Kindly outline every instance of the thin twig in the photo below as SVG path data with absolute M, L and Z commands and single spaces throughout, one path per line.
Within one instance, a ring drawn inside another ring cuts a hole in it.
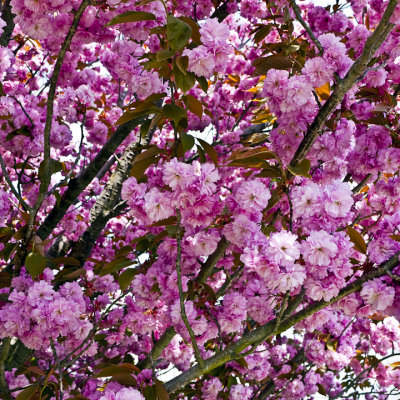
M 61 181 L 54 185 L 51 189 L 47 194 L 47 196 L 49 196 L 55 192 L 55 190 L 61 186 L 68 181 L 68 179 L 72 176 L 73 172 L 79 161 L 81 156 L 83 146 L 84 132 L 84 127 L 86 119 L 86 114 L 81 124 L 81 137 L 79 146 L 78 153 L 67 175 Z
M 179 292 L 180 308 L 181 316 L 184 323 L 189 333 L 194 351 L 196 360 L 201 367 L 204 368 L 204 362 L 201 356 L 196 340 L 194 333 L 190 325 L 185 309 L 184 295 L 182 287 L 181 268 L 181 253 L 182 249 L 181 236 L 181 215 L 179 210 L 177 210 L 177 225 L 178 229 L 177 238 L 177 250 L 176 267 L 178 288 Z
M 53 352 L 57 367 L 59 371 L 59 400 L 63 400 L 63 371 L 60 360 L 57 354 L 57 353 L 53 339 L 50 339 L 51 347 Z
M 290 4 L 295 14 L 297 19 L 303 27 L 307 32 L 310 38 L 314 43 L 318 49 L 321 55 L 322 55 L 324 50 L 321 44 L 312 31 L 301 15 L 301 11 L 295 0 L 290 0 Z
M 1 154 L 0 155 L 0 164 L 3 174 L 4 177 L 10 188 L 12 192 L 18 200 L 25 211 L 32 211 L 32 207 L 27 204 L 19 194 L 10 178 L 5 165 L 4 160 Z

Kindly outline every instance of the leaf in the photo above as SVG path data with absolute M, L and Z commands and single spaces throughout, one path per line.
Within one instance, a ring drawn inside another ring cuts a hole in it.
M 16 398 L 16 400 L 28 400 L 34 395 L 36 391 L 36 387 L 33 385 L 31 386 L 29 386 L 26 388 L 21 392 L 19 394 Z
M 127 289 L 134 278 L 139 272 L 139 270 L 130 268 L 130 269 L 125 270 L 118 278 L 118 282 L 122 291 L 126 290 Z
M 252 74 L 257 76 L 262 75 L 266 75 L 269 69 L 273 69 L 272 68 L 280 70 L 286 70 L 292 68 L 293 62 L 292 58 L 287 57 L 277 54 L 271 56 L 256 58 L 252 64 L 255 70 Z
M 159 60 L 165 60 L 170 58 L 176 53 L 172 51 L 167 49 L 160 49 L 156 54 L 156 59 Z
M 64 276 L 65 279 L 74 279 L 86 274 L 87 271 L 83 268 L 80 268 Z M 66 269 L 62 270 L 65 271 Z
M 333 351 L 337 351 L 338 341 L 336 339 L 333 339 L 329 340 L 326 344 L 327 349 Z
M 195 140 L 193 136 L 184 132 L 180 135 L 184 154 L 185 153 L 192 149 L 195 144 Z
M 135 157 L 135 162 L 137 162 L 160 154 L 165 152 L 164 150 L 159 148 L 156 146 L 150 146 L 148 149 L 139 154 Z
M 145 21 L 156 20 L 156 16 L 154 14 L 142 11 L 127 11 L 113 18 L 110 22 L 106 24 L 106 26 L 110 26 L 122 23 L 136 22 L 141 21 Z
M 206 93 L 208 92 L 208 88 L 209 86 L 208 82 L 206 78 L 202 76 L 196 76 L 196 80 L 197 80 L 202 90 Z
M 281 170 L 276 166 L 271 166 L 263 169 L 259 174 L 258 174 L 254 176 L 259 177 L 279 178 L 281 177 Z
M 148 167 L 153 164 L 156 164 L 160 158 L 159 156 L 154 156 L 139 161 L 134 163 L 134 164 L 130 172 L 130 175 L 135 177 L 138 180 L 143 177 L 144 174 Z
M 174 104 L 165 104 L 162 109 L 162 114 L 167 118 L 173 121 L 175 124 L 177 126 L 181 120 L 185 118 L 187 119 L 187 113 L 185 109 Z
M 175 215 L 172 216 L 167 218 L 153 223 L 153 224 L 149 225 L 152 227 L 161 226 L 173 225 L 177 223 L 177 219 Z
M 107 264 L 102 268 L 99 274 L 101 276 L 107 275 L 119 270 L 125 267 L 132 265 L 133 263 L 132 261 L 124 257 L 118 257 Z
M 131 375 L 116 375 L 111 378 L 111 381 L 115 381 L 125 386 L 132 387 L 134 387 L 138 385 L 136 378 Z
M 395 235 L 390 235 L 390 238 L 393 240 L 400 242 L 400 235 L 393 234 Z
M 213 289 L 208 284 L 203 282 L 201 284 L 207 292 L 208 293 L 213 305 L 217 300 L 216 295 Z
M 248 365 L 247 361 L 243 358 L 240 358 L 235 361 L 243 368 L 246 368 L 247 370 L 248 366 Z
M 130 375 L 136 372 L 140 372 L 140 369 L 132 364 L 124 363 L 123 364 L 117 365 L 110 365 L 105 367 L 101 369 L 99 373 L 94 376 L 98 377 L 105 377 L 123 375 Z
M 7 287 L 9 287 L 11 284 L 11 278 L 9 274 L 5 271 L 0 271 L 0 289 Z
M 258 147 L 250 149 L 246 148 L 245 148 L 233 152 L 229 158 L 229 160 L 245 159 L 251 156 L 254 156 L 258 158 L 265 159 L 274 159 L 276 158 L 276 154 L 274 152 L 270 151 L 265 147 Z
M 316 88 L 315 90 L 321 100 L 325 100 L 329 99 L 330 95 L 330 85 L 328 81 L 327 83 L 326 83 L 320 87 Z
M 173 71 L 175 82 L 179 89 L 186 93 L 188 91 L 195 85 L 196 81 L 195 76 L 193 73 L 189 72 L 184 73 L 176 66 L 174 66 Z
M 80 266 L 81 264 L 81 263 L 77 258 L 71 257 L 58 257 L 51 260 L 50 261 L 55 264 L 70 265 Z
M 233 167 L 252 168 L 266 168 L 270 166 L 266 161 L 261 159 L 254 156 L 250 157 L 248 157 L 243 159 L 233 160 L 226 165 Z
M 135 111 L 130 110 L 126 112 L 117 120 L 116 125 L 120 125 L 137 118 L 143 116 L 150 114 L 155 114 L 159 113 L 160 109 L 154 106 L 149 106 L 146 108 L 141 109 L 133 110 Z
M 41 274 L 46 267 L 47 259 L 43 256 L 38 253 L 30 252 L 25 259 L 25 265 L 30 275 L 34 278 Z
M 201 119 L 203 114 L 203 106 L 201 102 L 198 99 L 191 95 L 187 95 L 187 104 L 189 109 L 192 113 L 196 115 Z
M 199 25 L 193 20 L 190 18 L 184 16 L 180 16 L 179 19 L 185 22 L 190 26 L 192 30 L 191 37 L 194 43 L 201 44 L 201 40 L 200 29 Z
M 256 32 L 254 36 L 254 40 L 257 44 L 258 43 L 261 41 L 271 32 L 272 26 L 270 23 L 269 25 L 265 25 L 259 28 Z
M 295 176 L 303 176 L 307 178 L 311 178 L 311 176 L 309 173 L 310 168 L 311 164 L 309 159 L 305 159 L 301 161 L 301 162 L 294 166 L 288 165 L 287 169 L 290 172 Z
M 167 38 L 171 49 L 176 51 L 184 47 L 188 42 L 192 34 L 192 28 L 187 23 L 182 20 L 169 15 L 167 18 Z
M 364 239 L 360 233 L 352 227 L 348 226 L 347 228 L 347 232 L 350 238 L 350 240 L 354 245 L 354 249 L 361 253 L 366 254 L 367 252 L 367 246 Z
M 169 400 L 169 396 L 164 384 L 160 381 L 158 379 L 154 378 L 154 381 L 157 394 L 159 400 Z
M 175 61 L 176 65 L 180 71 L 184 74 L 186 75 L 189 62 L 189 57 L 187 56 L 178 56 Z
M 205 141 L 199 138 L 196 140 L 198 140 L 204 150 L 216 166 L 218 166 L 218 155 L 214 147 Z

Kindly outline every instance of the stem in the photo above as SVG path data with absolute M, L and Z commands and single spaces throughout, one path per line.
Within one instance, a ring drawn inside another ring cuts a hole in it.
M 4 395 L 3 399 L 6 400 L 12 400 L 12 398 L 5 376 L 5 362 L 8 356 L 10 349 L 11 343 L 11 339 L 12 338 L 8 337 L 2 340 L 2 343 L 0 349 L 0 389 L 1 391 Z
M 297 19 L 307 32 L 309 36 L 314 43 L 318 49 L 320 53 L 320 55 L 322 55 L 324 50 L 321 44 L 312 31 L 301 15 L 301 11 L 295 0 L 289 0 L 292 8 L 295 14 Z
M 177 210 L 177 225 L 178 229 L 177 240 L 177 255 L 176 262 L 177 280 L 179 293 L 180 307 L 181 316 L 184 323 L 189 333 L 194 351 L 196 360 L 200 366 L 200 367 L 204 368 L 204 362 L 201 356 L 196 340 L 194 333 L 191 327 L 188 319 L 186 313 L 185 308 L 184 295 L 182 287 L 181 268 L 181 253 L 182 249 L 181 236 L 181 215 L 179 210 Z

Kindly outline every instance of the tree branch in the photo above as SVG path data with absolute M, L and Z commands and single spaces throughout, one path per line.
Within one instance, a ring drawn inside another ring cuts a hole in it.
M 15 16 L 12 12 L 11 9 L 11 0 L 6 0 L 4 4 L 2 9 L 1 18 L 6 22 L 6 26 L 3 28 L 3 32 L 1 36 L 0 37 L 0 46 L 5 47 L 7 47 L 11 39 L 12 34 L 15 26 L 14 20 Z
M 233 360 L 246 348 L 257 342 L 262 342 L 275 335 L 283 332 L 322 309 L 349 295 L 361 289 L 363 284 L 368 281 L 384 275 L 398 265 L 400 251 L 392 257 L 378 268 L 364 275 L 348 285 L 339 292 L 339 295 L 328 301 L 322 300 L 311 304 L 293 315 L 286 318 L 276 328 L 277 322 L 276 318 L 261 326 L 249 332 L 232 344 L 227 347 L 221 352 L 208 359 L 204 360 L 204 369 L 197 365 L 188 370 L 177 377 L 166 383 L 167 392 L 171 393 L 186 385 L 195 379 L 209 372 L 215 368 L 229 361 Z
M 366 42 L 361 56 L 356 60 L 343 80 L 339 81 L 333 93 L 322 107 L 307 131 L 295 154 L 290 163 L 291 166 L 294 167 L 303 160 L 310 149 L 327 119 L 340 103 L 348 91 L 355 83 L 358 77 L 362 75 L 369 62 L 383 42 L 395 26 L 389 22 L 394 10 L 400 0 L 390 0 L 382 18 L 374 32 L 369 36 Z M 292 175 L 288 171 L 288 176 Z
M 132 131 L 136 127 L 144 122 L 144 116 L 136 119 L 129 121 L 124 124 L 120 125 L 111 137 L 102 148 L 90 164 L 75 178 L 69 181 L 68 188 L 61 198 L 59 204 L 55 205 L 40 227 L 38 229 L 37 234 L 42 240 L 46 239 L 61 220 L 70 206 L 75 202 L 78 197 L 94 178 L 111 156 Z
M 320 53 L 322 56 L 322 54 L 324 50 L 321 44 L 312 31 L 301 15 L 301 11 L 295 0 L 289 0 L 292 8 L 295 14 L 297 19 L 304 28 L 313 42 L 314 42 Z
M 47 190 L 50 183 L 51 176 L 50 159 L 50 134 L 52 125 L 55 95 L 58 79 L 65 56 L 70 46 L 73 37 L 78 27 L 81 16 L 90 2 L 89 0 L 83 0 L 80 6 L 76 12 L 73 21 L 66 38 L 61 47 L 50 81 L 50 86 L 47 101 L 47 106 L 46 119 L 44 131 L 44 154 L 42 163 L 43 173 L 37 199 L 34 208 L 34 213 L 30 213 L 30 226 L 34 221 L 37 213 L 46 195 Z

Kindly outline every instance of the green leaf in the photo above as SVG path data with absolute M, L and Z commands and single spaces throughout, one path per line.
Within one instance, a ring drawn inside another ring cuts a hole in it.
M 80 266 L 81 264 L 81 263 L 77 258 L 71 257 L 58 257 L 51 260 L 51 262 L 55 264 L 69 265 Z
M 156 387 L 154 386 L 148 386 L 143 390 L 143 394 L 145 398 L 145 400 L 155 400 L 158 398 L 157 393 Z
M 176 53 L 172 51 L 167 49 L 160 49 L 156 54 L 156 59 L 159 60 L 165 60 L 170 58 Z
M 196 80 L 197 80 L 202 90 L 206 93 L 208 92 L 208 88 L 209 86 L 208 82 L 206 78 L 202 76 L 196 76 Z
M 179 89 L 186 93 L 188 91 L 195 85 L 196 81 L 194 74 L 190 72 L 183 73 L 177 66 L 174 66 L 173 71 L 175 82 Z
M 193 20 L 190 18 L 184 16 L 180 16 L 179 19 L 185 22 L 191 27 L 192 31 L 191 37 L 192 37 L 193 42 L 198 43 L 196 44 L 201 44 L 200 26 Z
M 157 394 L 159 400 L 169 400 L 169 396 L 164 384 L 160 381 L 158 379 L 154 378 L 154 381 Z
M 30 252 L 27 256 L 25 260 L 25 265 L 30 275 L 34 278 L 41 274 L 46 267 L 46 264 L 47 260 L 45 257 L 38 253 Z
M 162 109 L 162 114 L 167 118 L 173 121 L 175 123 L 176 127 L 183 118 L 187 119 L 187 111 L 181 107 L 178 106 L 174 104 L 165 104 Z
M 295 176 L 303 176 L 311 179 L 311 175 L 309 173 L 310 168 L 311 164 L 309 159 L 305 159 L 301 161 L 301 162 L 294 166 L 289 165 L 287 168 L 289 172 L 290 172 Z
M 31 386 L 29 386 L 26 388 L 21 392 L 19 394 L 16 398 L 16 400 L 28 400 L 35 394 L 36 390 L 35 386 L 33 385 Z
M 294 62 L 291 58 L 287 57 L 277 54 L 271 56 L 256 58 L 252 64 L 255 70 L 252 74 L 257 76 L 262 75 L 266 75 L 269 69 L 275 68 L 273 69 L 285 70 L 289 69 L 293 66 Z
M 196 140 L 198 140 L 204 150 L 216 166 L 218 166 L 218 155 L 214 147 L 205 141 L 199 138 Z
M 118 282 L 122 291 L 123 291 L 127 289 L 134 278 L 139 272 L 139 270 L 130 268 L 124 271 L 118 278 Z
M 110 26 L 122 23 L 136 22 L 141 21 L 145 21 L 156 20 L 156 16 L 154 14 L 146 12 L 140 11 L 129 11 L 121 14 L 113 18 L 106 26 Z
M 192 149 L 195 143 L 195 140 L 193 136 L 184 132 L 180 136 L 184 153 Z
M 140 370 L 135 366 L 134 365 L 125 363 L 126 364 L 114 365 L 110 365 L 105 367 L 101 369 L 99 373 L 94 376 L 99 377 L 105 377 L 123 375 L 130 375 L 134 373 L 135 372 L 140 372 Z
M 354 245 L 354 249 L 361 253 L 366 254 L 367 252 L 367 246 L 364 239 L 360 233 L 356 230 L 353 228 L 349 226 L 348 228 L 347 226 L 347 232 L 350 238 L 350 240 Z
M 176 51 L 184 47 L 188 42 L 192 34 L 192 28 L 185 22 L 180 19 L 174 17 L 169 15 L 167 19 L 167 37 L 169 45 L 172 50 Z
M 187 95 L 187 105 L 189 109 L 192 113 L 196 115 L 201 119 L 203 114 L 203 106 L 201 102 L 195 97 L 191 95 Z
M 136 162 L 134 164 L 130 172 L 130 175 L 135 177 L 138 181 L 141 177 L 142 178 L 148 167 L 153 164 L 156 164 L 160 158 L 160 156 L 152 156 L 154 157 L 149 157 Z
M 130 260 L 124 257 L 118 257 L 107 264 L 102 268 L 99 274 L 100 276 L 104 276 L 105 275 L 110 274 L 123 268 L 133 264 L 134 263 Z

